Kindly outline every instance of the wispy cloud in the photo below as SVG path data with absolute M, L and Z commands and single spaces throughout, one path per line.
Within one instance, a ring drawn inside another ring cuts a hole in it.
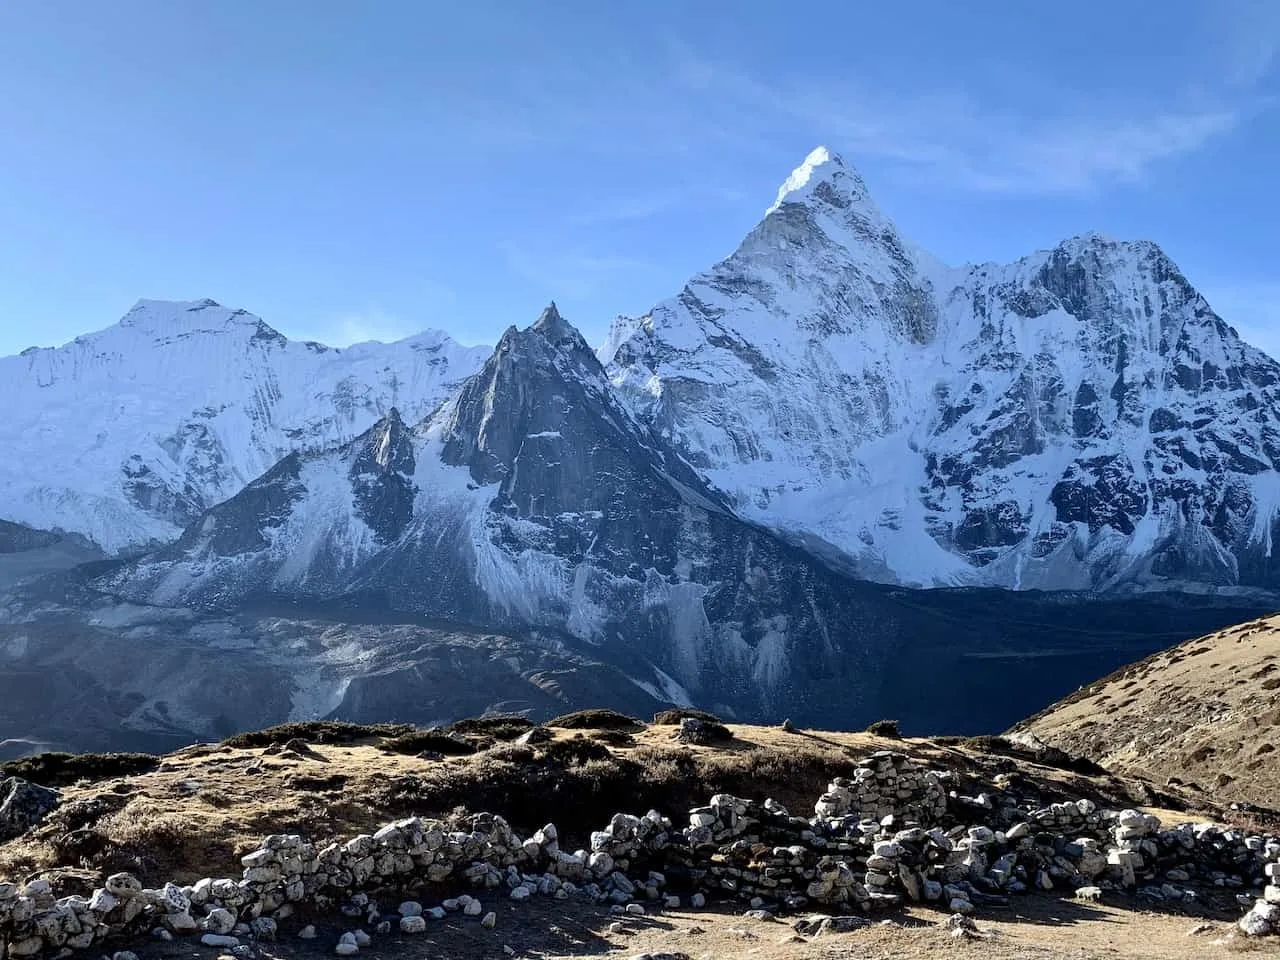
M 1259 84 L 1271 74 L 1280 60 L 1280 5 L 1273 0 L 1220 0 L 1222 36 L 1218 45 L 1228 80 L 1237 86 L 1250 87 Z
M 1212 18 L 1220 36 L 1203 59 L 1204 73 L 1179 88 L 1164 86 L 1150 93 L 1088 98 L 1071 90 L 1046 90 L 1029 106 L 993 90 L 980 97 L 962 87 L 893 89 L 854 68 L 828 68 L 811 64 L 795 75 L 717 57 L 673 40 L 644 63 L 584 58 L 562 63 L 541 62 L 513 75 L 511 96 L 501 104 L 501 125 L 526 147 L 528 135 L 617 163 L 646 158 L 658 169 L 698 171 L 697 180 L 706 184 L 708 168 L 729 158 L 756 158 L 775 165 L 799 160 L 797 151 L 824 142 L 854 157 L 875 158 L 895 177 L 982 192 L 1025 193 L 1079 192 L 1142 179 L 1156 164 L 1197 150 L 1226 135 L 1271 105 L 1258 86 L 1273 72 L 1280 47 L 1280 4 L 1274 0 L 1224 0 Z M 642 219 L 684 201 L 682 185 L 667 175 L 667 184 L 581 214 L 582 221 Z
M 376 307 L 349 313 L 300 327 L 297 332 L 287 331 L 291 336 L 317 341 L 333 347 L 345 347 L 353 344 L 372 341 L 389 343 L 420 333 L 425 328 L 421 323 L 394 315 Z
M 1266 102 L 1249 94 L 1188 96 L 1184 102 L 1160 105 L 1136 103 L 1104 112 L 1094 103 L 1070 110 L 1066 96 L 1055 106 L 1030 115 L 980 101 L 956 90 L 898 96 L 868 89 L 855 76 L 810 76 L 790 81 L 766 81 L 733 64 L 709 61 L 678 45 L 673 50 L 676 76 L 686 87 L 727 112 L 749 117 L 765 137 L 793 140 L 798 133 L 827 143 L 852 155 L 882 159 L 903 178 L 989 192 L 1061 192 L 1090 190 L 1113 182 L 1139 180 L 1154 163 L 1198 149 L 1234 128 Z
M 654 269 L 648 262 L 628 256 L 591 253 L 578 248 L 536 247 L 508 243 L 500 247 L 509 267 L 515 274 L 538 285 L 551 295 L 583 299 L 589 298 L 621 276 Z

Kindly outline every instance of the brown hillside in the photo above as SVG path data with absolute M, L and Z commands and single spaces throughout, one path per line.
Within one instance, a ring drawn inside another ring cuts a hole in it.
M 1089 757 L 1117 775 L 1147 779 L 1158 784 L 1181 783 L 1208 793 L 1220 801 L 1242 801 L 1275 809 L 1280 801 L 1280 615 L 1242 624 L 1184 643 L 1126 667 L 1083 688 L 1010 730 L 1012 736 L 1028 735 L 1073 754 Z
M 328 724 L 296 724 L 179 751 L 150 764 L 133 765 L 95 755 L 61 758 L 44 771 L 36 758 L 0 766 L 0 772 L 63 786 L 65 803 L 32 833 L 0 846 L 0 879 L 14 879 L 61 867 L 69 894 L 119 869 L 137 873 L 147 882 L 238 874 L 240 856 L 255 848 L 265 834 L 299 832 L 319 842 L 346 838 L 406 815 L 446 816 L 460 808 L 497 812 L 526 833 L 552 820 L 576 843 L 619 810 L 640 813 L 652 808 L 678 815 L 721 791 L 759 800 L 770 797 L 808 811 L 833 777 L 852 775 L 858 760 L 879 749 L 901 750 L 934 768 L 953 770 L 980 789 L 995 778 L 1024 785 L 1048 801 L 1087 796 L 1105 806 L 1171 807 L 1212 816 L 1211 801 L 1187 791 L 1152 792 L 1146 784 L 1071 769 L 1065 758 L 1037 758 L 995 738 L 890 739 L 865 733 L 786 732 L 779 728 L 731 725 L 732 739 L 706 746 L 679 744 L 671 724 L 638 725 L 633 732 L 544 728 L 552 739 L 532 746 L 502 740 L 464 720 L 467 745 L 448 754 L 397 728 Z M 505 738 L 524 730 L 499 724 L 492 729 Z

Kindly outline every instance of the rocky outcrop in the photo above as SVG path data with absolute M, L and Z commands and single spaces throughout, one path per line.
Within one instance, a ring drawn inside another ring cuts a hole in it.
M 20 835 L 40 823 L 43 818 L 60 804 L 61 798 L 59 792 L 15 777 L 0 779 L 0 842 Z
M 45 530 L 37 530 L 27 526 L 0 520 L 0 554 L 18 553 L 46 548 L 54 545 L 63 539 L 60 534 Z

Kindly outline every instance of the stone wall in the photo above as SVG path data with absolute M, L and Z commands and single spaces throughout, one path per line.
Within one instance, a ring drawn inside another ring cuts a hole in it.
M 862 760 L 854 778 L 833 780 L 810 817 L 794 816 L 779 804 L 719 795 L 688 813 L 688 824 L 679 826 L 655 810 L 641 816 L 619 813 L 591 836 L 589 849 L 562 850 L 554 824 L 521 839 L 501 817 L 480 812 L 451 823 L 411 818 L 321 849 L 299 836 L 271 836 L 244 859 L 242 876 L 146 889 L 130 874 L 115 874 L 91 897 L 54 898 L 48 882 L 0 883 L 0 960 L 86 949 L 112 939 L 198 935 L 210 946 L 233 946 L 241 938 L 268 938 L 300 907 L 337 911 L 386 929 L 378 903 L 411 894 L 446 898 L 430 910 L 413 901 L 401 908 L 401 929 L 414 933 L 452 908 L 480 916 L 479 898 L 447 895 L 470 889 L 520 900 L 530 896 L 581 897 L 635 912 L 645 902 L 702 904 L 707 896 L 735 899 L 756 908 L 797 909 L 820 905 L 867 913 L 912 901 L 934 902 L 952 912 L 966 913 L 1031 889 L 1073 891 L 1088 897 L 1108 887 L 1132 890 L 1151 901 L 1191 902 L 1208 890 L 1235 892 L 1244 906 L 1263 896 L 1240 924 L 1251 934 L 1280 929 L 1280 857 L 1280 840 L 1202 824 L 1163 829 L 1158 819 L 1133 810 L 1100 810 L 1088 799 L 1036 808 L 995 787 L 974 797 L 961 795 L 946 773 L 926 770 L 902 754 L 882 752 Z

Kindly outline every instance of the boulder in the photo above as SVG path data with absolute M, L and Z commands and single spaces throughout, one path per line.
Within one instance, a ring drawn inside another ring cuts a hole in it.
M 10 777 L 0 781 L 0 841 L 12 839 L 24 833 L 42 821 L 61 801 L 61 795 L 58 791 L 31 783 L 15 777 Z

